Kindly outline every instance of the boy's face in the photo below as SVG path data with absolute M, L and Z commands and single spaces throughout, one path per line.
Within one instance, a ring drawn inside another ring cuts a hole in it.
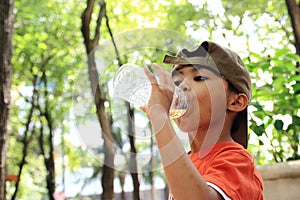
M 190 102 L 188 109 L 185 114 L 181 117 L 175 120 L 178 126 L 182 131 L 189 132 L 193 132 L 199 130 L 199 129 L 207 131 L 211 128 L 215 131 L 216 128 L 222 130 L 224 124 L 227 105 L 228 85 L 227 81 L 222 78 L 221 75 L 208 69 L 204 68 L 200 68 L 190 65 L 191 66 L 186 66 L 172 73 L 174 83 L 179 87 L 184 90 L 188 97 Z

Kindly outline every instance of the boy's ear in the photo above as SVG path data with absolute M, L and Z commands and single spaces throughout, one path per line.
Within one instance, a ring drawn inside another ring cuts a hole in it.
M 227 109 L 234 112 L 238 112 L 242 111 L 248 106 L 249 100 L 247 96 L 243 93 L 236 94 L 232 93 L 229 96 L 228 102 Z

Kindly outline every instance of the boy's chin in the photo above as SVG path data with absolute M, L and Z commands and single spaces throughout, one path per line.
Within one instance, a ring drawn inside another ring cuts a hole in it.
M 194 132 L 198 130 L 199 125 L 198 120 L 192 121 L 194 120 L 184 121 L 186 120 L 181 118 L 176 120 L 175 121 L 179 129 L 184 132 Z

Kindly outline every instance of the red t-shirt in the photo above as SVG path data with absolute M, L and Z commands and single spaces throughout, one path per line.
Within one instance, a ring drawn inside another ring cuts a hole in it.
M 263 182 L 261 177 L 257 169 L 256 169 L 252 155 L 245 149 L 242 146 L 235 142 L 222 142 L 218 143 L 211 148 L 206 151 L 202 151 L 198 153 L 189 154 L 190 157 L 195 166 L 206 181 L 215 185 L 221 189 L 227 196 L 234 200 L 262 200 L 263 198 L 262 189 L 263 191 Z

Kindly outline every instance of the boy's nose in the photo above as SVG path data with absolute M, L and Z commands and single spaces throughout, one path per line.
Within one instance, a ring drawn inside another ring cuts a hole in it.
M 186 80 L 184 80 L 184 82 L 183 80 L 179 86 L 179 88 L 183 90 L 184 91 L 188 91 L 190 88 Z

